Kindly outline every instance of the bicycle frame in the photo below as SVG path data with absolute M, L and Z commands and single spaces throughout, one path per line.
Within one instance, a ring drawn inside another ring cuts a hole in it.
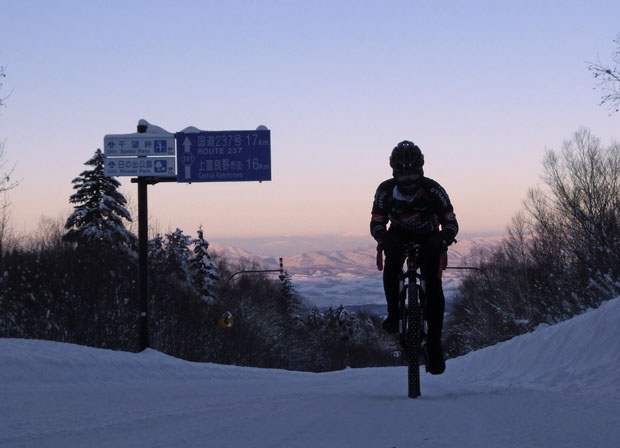
M 419 269 L 418 262 L 421 252 L 421 244 L 409 243 L 404 245 L 405 258 L 402 263 L 407 267 L 399 276 L 399 341 L 403 350 L 394 352 L 395 357 L 402 357 L 408 362 L 409 398 L 415 398 L 420 396 L 419 368 L 421 361 L 427 365 L 428 357 L 425 346 L 427 334 L 426 307 L 426 293 L 425 282 Z M 486 271 L 478 267 L 462 266 L 447 266 L 447 258 L 441 269 L 470 270 L 476 270 L 485 276 L 489 289 L 492 287 L 490 279 Z M 377 267 L 379 271 L 383 271 L 383 248 L 380 243 L 377 247 Z
M 421 395 L 419 370 L 421 357 L 426 364 L 426 353 L 423 346 L 426 336 L 426 324 L 425 317 L 426 301 L 424 280 L 419 269 L 418 262 L 421 252 L 421 245 L 416 243 L 406 243 L 405 248 L 405 259 L 403 263 L 407 268 L 400 274 L 399 295 L 399 339 L 404 357 L 408 364 L 408 396 L 415 399 Z M 377 266 L 379 270 L 383 270 L 382 246 L 377 247 Z
M 411 399 L 421 395 L 419 370 L 421 357 L 425 363 L 426 354 L 423 345 L 426 336 L 425 319 L 426 300 L 424 280 L 419 270 L 418 261 L 420 257 L 421 245 L 416 243 L 409 243 L 405 245 L 406 269 L 401 275 L 399 302 L 400 318 L 400 340 L 408 366 L 408 395 Z

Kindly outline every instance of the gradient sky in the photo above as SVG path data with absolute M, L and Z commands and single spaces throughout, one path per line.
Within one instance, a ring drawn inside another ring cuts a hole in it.
M 209 130 L 254 129 L 263 123 L 272 130 L 272 182 L 161 184 L 149 188 L 150 221 L 162 232 L 178 227 L 191 234 L 202 224 L 209 240 L 229 242 L 260 238 L 276 245 L 296 235 L 312 236 L 316 247 L 337 245 L 333 236 L 367 236 L 372 198 L 378 183 L 392 175 L 387 160 L 394 145 L 405 138 L 415 141 L 426 156 L 425 174 L 441 183 L 451 196 L 463 234 L 502 234 L 530 188 L 538 183 L 545 149 L 557 149 L 581 127 L 587 127 L 606 144 L 619 137 L 620 116 L 599 105 L 601 95 L 588 68 L 587 61 L 609 61 L 619 29 L 620 2 L 616 1 L 315 1 L 3 1 L 0 10 L 0 63 L 7 75 L 0 95 L 10 94 L 0 116 L 0 138 L 5 139 L 7 160 L 15 163 L 20 186 L 10 193 L 15 231 L 30 234 L 43 216 L 64 219 L 70 212 L 71 180 L 85 168 L 83 164 L 103 142 L 104 134 L 132 133 L 141 117 L 174 133 L 190 125 Z M 125 177 L 122 190 L 135 206 L 138 188 Z

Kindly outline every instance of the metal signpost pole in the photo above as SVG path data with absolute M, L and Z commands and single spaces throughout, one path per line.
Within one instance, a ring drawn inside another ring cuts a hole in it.
M 148 321 L 149 317 L 148 309 L 149 291 L 148 266 L 148 198 L 147 189 L 148 185 L 154 185 L 160 182 L 176 182 L 177 178 L 165 178 L 140 177 L 136 178 L 132 178 L 130 182 L 138 184 L 138 248 L 139 274 L 138 278 L 140 315 L 139 324 L 139 336 L 140 352 L 150 346 Z
M 148 324 L 148 222 L 147 179 L 143 178 L 137 178 L 138 188 L 138 223 L 139 275 L 139 299 L 140 309 L 139 332 L 140 349 L 141 351 L 149 347 Z

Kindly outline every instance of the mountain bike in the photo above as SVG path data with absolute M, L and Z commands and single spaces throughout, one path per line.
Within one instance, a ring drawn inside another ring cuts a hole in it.
M 427 333 L 427 326 L 425 316 L 426 306 L 425 283 L 422 277 L 418 260 L 420 259 L 421 245 L 416 243 L 406 243 L 405 248 L 405 260 L 403 264 L 407 268 L 400 273 L 399 302 L 399 340 L 402 350 L 397 356 L 402 356 L 408 365 L 408 398 L 416 398 L 420 396 L 420 374 L 419 369 L 421 364 L 427 364 L 427 354 L 424 344 Z M 377 248 L 377 266 L 379 270 L 383 270 L 383 249 L 380 244 Z

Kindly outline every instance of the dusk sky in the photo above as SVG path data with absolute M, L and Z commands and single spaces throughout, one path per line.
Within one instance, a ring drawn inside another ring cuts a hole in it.
M 204 130 L 252 130 L 263 124 L 271 130 L 272 182 L 161 184 L 149 188 L 150 219 L 162 233 L 179 227 L 192 235 L 201 224 L 208 240 L 233 244 L 261 238 L 264 253 L 334 248 L 350 239 L 371 243 L 368 227 L 373 196 L 378 184 L 392 175 L 387 160 L 394 145 L 404 139 L 413 140 L 425 152 L 425 174 L 441 183 L 451 196 L 463 235 L 503 234 L 529 189 L 539 183 L 545 149 L 557 149 L 581 127 L 588 128 L 606 144 L 619 137 L 620 116 L 599 105 L 601 96 L 587 64 L 593 61 L 609 62 L 620 27 L 620 2 L 616 1 L 329 1 L 55 1 L 3 0 L 0 9 L 0 65 L 6 70 L 0 97 L 9 95 L 0 114 L 0 137 L 5 143 L 6 157 L 21 182 L 11 193 L 13 226 L 19 235 L 34 232 L 42 216 L 65 219 L 71 211 L 72 179 L 87 167 L 83 165 L 103 143 L 104 135 L 135 132 L 137 121 L 143 118 L 173 133 L 192 125 Z M 138 188 L 124 176 L 122 190 L 135 206 Z M 312 237 L 313 247 L 295 247 L 296 236 Z

